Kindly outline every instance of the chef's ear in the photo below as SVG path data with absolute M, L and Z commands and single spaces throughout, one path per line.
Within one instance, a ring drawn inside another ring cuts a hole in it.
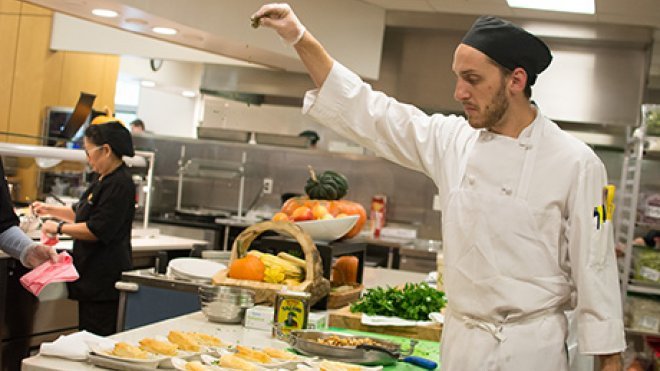
M 521 67 L 516 67 L 512 72 L 509 77 L 510 77 L 510 86 L 513 91 L 517 93 L 524 94 L 525 87 L 527 84 L 528 79 L 528 75 L 526 71 Z

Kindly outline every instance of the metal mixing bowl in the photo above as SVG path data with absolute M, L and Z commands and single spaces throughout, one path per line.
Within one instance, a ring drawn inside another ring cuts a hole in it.
M 248 289 L 226 286 L 203 286 L 199 288 L 199 295 L 202 311 L 209 320 L 214 322 L 229 323 L 240 323 L 243 319 L 246 310 L 254 306 L 254 292 Z

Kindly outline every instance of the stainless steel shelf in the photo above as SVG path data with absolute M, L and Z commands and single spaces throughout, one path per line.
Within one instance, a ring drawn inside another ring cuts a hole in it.
M 659 332 L 645 331 L 627 328 L 625 328 L 625 332 L 628 334 L 638 335 L 647 336 L 651 336 L 660 337 L 660 333 Z
M 660 286 L 653 286 L 641 285 L 630 283 L 627 288 L 628 292 L 656 295 L 660 295 Z
M 660 223 L 639 222 L 638 222 L 636 222 L 636 226 L 645 228 L 652 229 L 660 230 Z

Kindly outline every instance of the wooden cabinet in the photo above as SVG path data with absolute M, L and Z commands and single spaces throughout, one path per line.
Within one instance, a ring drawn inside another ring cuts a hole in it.
M 18 17 L 0 13 L 0 48 L 3 52 L 0 55 L 0 87 L 4 87 L 0 91 L 0 131 L 8 131 L 9 113 L 12 95 L 13 76 L 18 30 Z M 0 10 L 3 9 L 1 5 L 10 1 L 7 0 L 0 0 Z M 6 135 L 1 135 L 0 140 L 7 140 Z
M 0 131 L 13 133 L 19 135 L 0 135 L 0 140 L 17 143 L 41 144 L 43 115 L 47 106 L 74 106 L 81 91 L 96 94 L 95 108 L 100 110 L 107 106 L 114 110 L 115 88 L 119 65 L 119 56 L 57 51 L 50 50 L 50 42 L 52 23 L 52 11 L 14 0 L 0 0 L 0 51 L 0 86 L 6 87 L 0 90 Z M 32 159 L 20 159 L 16 176 L 21 180 L 19 199 L 24 200 L 37 198 L 37 169 Z

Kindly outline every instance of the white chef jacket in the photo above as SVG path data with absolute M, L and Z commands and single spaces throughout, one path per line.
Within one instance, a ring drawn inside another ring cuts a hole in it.
M 574 309 L 578 328 L 578 341 L 580 354 L 606 354 L 620 352 L 625 348 L 620 292 L 613 243 L 611 221 L 602 224 L 594 216 L 595 208 L 604 204 L 602 189 L 607 183 L 606 171 L 601 161 L 588 146 L 564 132 L 544 117 L 537 108 L 537 118 L 516 138 L 502 136 L 483 129 L 473 129 L 462 116 L 436 114 L 428 115 L 415 107 L 398 101 L 372 89 L 357 76 L 336 61 L 322 88 L 306 92 L 302 111 L 342 135 L 373 151 L 383 158 L 428 175 L 438 187 L 442 206 L 446 208 L 449 191 L 458 186 L 463 173 L 476 189 L 485 193 L 515 192 L 523 157 L 515 155 L 504 158 L 498 154 L 498 145 L 508 141 L 518 141 L 522 149 L 527 143 L 528 131 L 541 120 L 549 122 L 543 134 L 529 188 L 529 203 L 544 241 L 552 246 L 552 264 L 557 264 L 565 275 L 567 290 L 557 293 L 556 302 L 564 310 Z M 480 160 L 478 165 L 468 169 L 468 158 L 474 149 Z M 451 287 L 445 287 L 451 302 Z M 468 291 L 454 295 L 470 295 Z M 490 210 L 496 218 L 496 210 Z M 445 250 L 457 247 L 445 246 Z

